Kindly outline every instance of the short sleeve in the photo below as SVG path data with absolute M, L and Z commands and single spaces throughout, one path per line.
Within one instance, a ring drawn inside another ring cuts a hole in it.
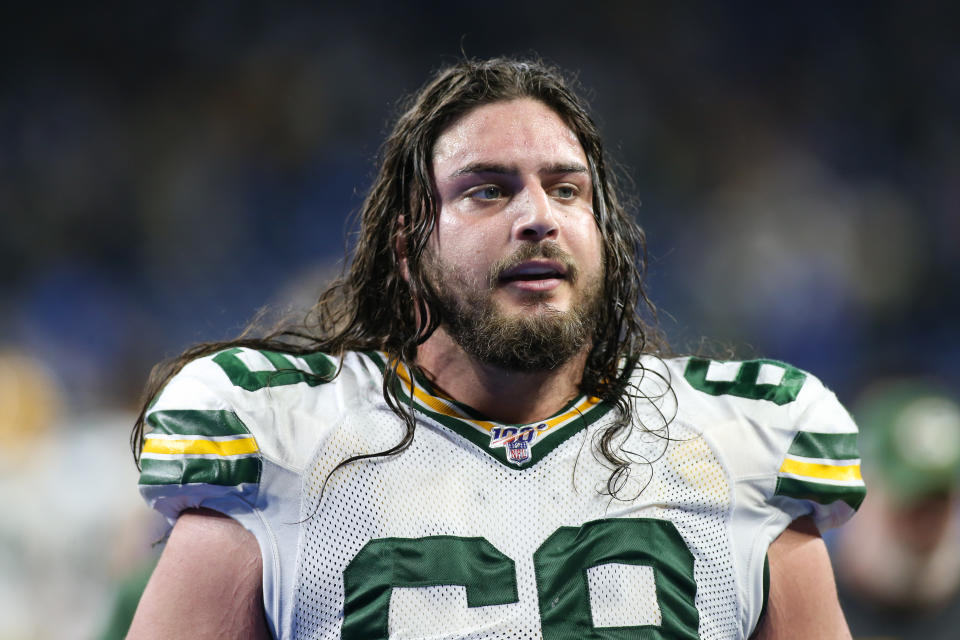
M 208 359 L 201 359 L 190 363 L 169 381 L 147 412 L 145 420 L 146 427 L 141 458 L 140 491 L 148 504 L 173 522 L 182 510 L 229 499 L 241 504 L 254 504 L 263 466 L 261 454 L 257 441 L 235 410 L 236 394 L 220 366 Z
M 849 414 L 833 394 L 813 378 L 811 386 L 817 388 L 814 398 L 798 417 L 788 446 L 780 461 L 776 476 L 776 483 L 770 503 L 795 517 L 810 514 L 821 531 L 838 526 L 850 518 L 864 500 L 866 489 L 861 475 L 857 428 Z
M 755 498 L 793 519 L 810 514 L 821 531 L 838 526 L 851 517 L 865 497 L 865 487 L 861 477 L 856 425 L 834 394 L 810 373 L 776 360 L 719 361 L 693 357 L 682 363 L 684 379 L 693 389 L 713 399 L 706 403 L 700 394 L 692 410 L 697 419 L 714 428 L 726 458 L 743 485 L 756 487 Z

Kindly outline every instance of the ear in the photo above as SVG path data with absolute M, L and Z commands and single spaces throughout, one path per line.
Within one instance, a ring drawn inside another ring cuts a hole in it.
M 406 235 L 404 231 L 405 227 L 405 217 L 401 214 L 398 218 L 397 232 L 394 239 L 394 246 L 395 252 L 398 258 L 398 264 L 401 276 L 405 281 L 409 283 L 409 270 L 406 252 Z

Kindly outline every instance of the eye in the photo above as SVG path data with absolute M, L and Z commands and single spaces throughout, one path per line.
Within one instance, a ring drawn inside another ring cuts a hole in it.
M 484 185 L 469 192 L 468 192 L 467 196 L 478 200 L 495 200 L 504 196 L 503 191 L 499 186 L 493 185 Z
M 579 192 L 575 186 L 567 184 L 563 184 L 554 187 L 551 191 L 551 195 L 562 200 L 569 200 L 575 198 Z

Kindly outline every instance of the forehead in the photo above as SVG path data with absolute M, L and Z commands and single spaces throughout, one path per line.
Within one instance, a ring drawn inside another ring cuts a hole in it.
M 555 111 L 533 98 L 521 98 L 515 100 L 496 102 L 478 107 L 460 117 L 438 137 L 433 149 L 433 163 L 439 179 L 445 176 L 445 170 L 452 170 L 475 163 L 493 163 L 516 166 L 535 165 L 551 165 L 576 162 L 585 166 L 588 162 L 576 136 Z

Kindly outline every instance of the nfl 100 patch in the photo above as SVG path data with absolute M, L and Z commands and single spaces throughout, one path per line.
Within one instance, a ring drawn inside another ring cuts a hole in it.
M 508 460 L 516 464 L 522 464 L 530 459 L 532 446 L 534 439 L 549 428 L 546 423 L 541 423 L 535 426 L 528 425 L 519 427 L 494 427 L 491 431 L 489 448 L 505 448 Z

